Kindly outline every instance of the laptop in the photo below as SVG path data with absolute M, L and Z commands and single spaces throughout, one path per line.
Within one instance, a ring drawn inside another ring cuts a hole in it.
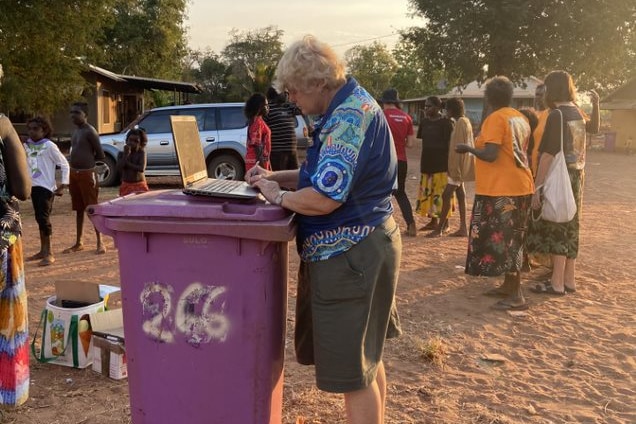
M 175 148 L 183 185 L 183 193 L 190 195 L 240 199 L 255 199 L 260 193 L 244 181 L 209 178 L 202 148 L 196 119 L 194 116 L 172 115 L 170 119 Z

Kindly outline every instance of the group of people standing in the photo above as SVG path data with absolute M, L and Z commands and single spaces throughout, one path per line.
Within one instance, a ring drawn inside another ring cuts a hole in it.
M 469 153 L 475 156 L 475 196 L 470 226 L 466 273 L 470 275 L 493 276 L 505 275 L 503 283 L 483 294 L 502 298 L 492 308 L 503 310 L 520 310 L 528 307 L 521 285 L 521 273 L 526 263 L 527 253 L 550 255 L 552 267 L 551 279 L 530 289 L 535 293 L 561 296 L 576 291 L 575 266 L 579 245 L 579 231 L 585 160 L 586 134 L 599 132 L 599 96 L 592 90 L 590 97 L 593 106 L 591 120 L 575 103 L 576 91 L 572 77 L 566 71 L 552 71 L 545 77 L 544 84 L 538 87 L 539 105 L 545 103 L 546 111 L 539 111 L 534 129 L 524 114 L 511 107 L 513 83 L 507 77 L 495 77 L 486 84 L 485 99 L 491 112 L 484 121 L 474 146 L 459 145 L 454 149 L 460 153 Z M 571 221 L 564 223 L 550 222 L 539 217 L 542 204 L 542 187 L 555 156 L 562 150 L 566 159 L 570 183 L 577 205 L 577 212 Z M 530 219 L 531 213 L 537 215 L 537 219 Z
M 296 243 L 300 258 L 294 340 L 297 359 L 302 364 L 315 365 L 316 384 L 321 390 L 342 394 L 348 423 L 383 424 L 388 386 L 382 355 L 386 340 L 402 334 L 395 296 L 402 252 L 401 233 L 392 215 L 394 194 L 405 217 L 408 237 L 417 234 L 413 213 L 404 189 L 407 171 L 405 148 L 415 142 L 412 119 L 399 109 L 399 98 L 396 90 L 386 90 L 379 103 L 345 71 L 345 64 L 329 46 L 308 35 L 286 49 L 276 69 L 275 86 L 267 95 L 255 94 L 246 101 L 245 114 L 249 121 L 245 179 L 269 201 L 296 213 L 297 232 Z M 485 98 L 491 112 L 484 121 L 475 142 L 460 99 L 450 99 L 445 106 L 449 116 L 442 116 L 442 102 L 436 97 L 427 97 L 425 118 L 420 121 L 417 137 L 422 140 L 421 181 L 416 211 L 432 218 L 425 227 L 436 237 L 446 232 L 453 194 L 457 194 L 462 223 L 455 235 L 468 236 L 467 273 L 472 275 L 505 276 L 502 284 L 487 294 L 504 297 L 494 307 L 507 310 L 527 307 L 520 287 L 524 248 L 553 255 L 552 281 L 534 288 L 537 292 L 561 295 L 575 290 L 574 267 L 577 251 L 585 150 L 585 132 L 598 130 L 598 97 L 593 95 L 594 109 L 590 124 L 575 103 L 575 89 L 570 75 L 556 70 L 545 78 L 545 98 L 549 111 L 531 147 L 531 127 L 523 114 L 511 107 L 513 84 L 505 77 L 495 77 L 486 85 Z M 32 194 L 25 152 L 7 118 L 0 115 L 0 138 L 3 147 L 0 162 L 0 202 L 3 224 L 0 240 L 0 305 L 0 404 L 20 404 L 27 398 L 28 384 L 27 318 L 17 202 Z M 579 211 L 570 223 L 556 224 L 538 221 L 527 238 L 529 210 L 541 208 L 541 187 L 553 157 L 560 148 L 561 135 Z M 72 158 L 69 168 L 71 189 L 75 177 L 87 181 L 94 176 L 95 160 L 104 157 L 91 129 L 86 126 L 85 109 L 76 104 L 70 112 L 78 128 L 73 137 L 73 149 L 81 154 Z M 287 124 L 296 119 L 281 107 L 287 101 L 286 92 L 302 113 L 317 117 L 306 159 L 298 169 L 293 132 Z M 464 182 L 472 178 L 474 161 L 475 199 L 469 225 L 466 221 Z M 144 134 L 131 134 L 130 147 L 122 154 L 131 164 L 140 163 L 134 154 L 144 142 Z M 78 213 L 78 240 L 69 251 L 82 250 L 80 213 L 90 199 L 72 198 Z M 275 141 L 278 128 L 286 142 L 278 151 Z M 37 145 L 40 131 L 34 124 L 30 134 Z M 98 254 L 104 249 L 98 233 Z M 536 156 L 536 176 L 530 168 Z M 46 238 L 42 236 L 44 252 L 47 248 Z
M 431 218 L 420 230 L 430 230 L 426 237 L 438 237 L 448 231 L 448 219 L 452 209 L 458 206 L 460 214 L 460 227 L 452 236 L 468 236 L 466 274 L 484 276 L 504 276 L 503 284 L 483 294 L 503 298 L 492 307 L 505 310 L 524 309 L 528 307 L 521 288 L 521 271 L 529 266 L 529 258 L 548 257 L 552 268 L 551 278 L 529 289 L 535 293 L 557 295 L 576 292 L 575 265 L 578 252 L 582 189 L 584 176 L 586 133 L 599 132 L 599 97 L 593 90 L 590 95 L 593 109 L 591 119 L 575 104 L 576 90 L 571 76 L 566 71 L 553 71 L 536 90 L 535 109 L 517 110 L 511 107 L 514 84 L 505 77 L 495 77 L 488 82 L 485 91 L 486 116 L 475 141 L 470 121 L 464 114 L 464 105 L 460 98 L 449 98 L 444 105 L 439 97 L 431 96 L 425 99 L 424 113 L 420 120 L 417 135 L 421 142 L 420 181 L 415 213 Z M 409 115 L 399 109 L 397 90 L 389 89 L 380 98 L 393 135 L 398 157 L 398 187 L 394 193 L 406 224 L 405 236 L 415 236 L 417 232 L 412 209 L 404 188 L 407 169 L 405 147 L 413 145 L 413 124 Z M 569 175 L 578 210 L 574 218 L 568 223 L 555 223 L 539 218 L 542 201 L 542 187 L 553 159 L 561 149 L 562 139 Z M 467 226 L 466 197 L 463 182 L 475 181 L 475 196 L 470 222 Z
M 415 211 L 418 215 L 429 217 L 430 221 L 418 230 L 429 231 L 426 237 L 440 237 L 450 229 L 448 219 L 452 211 L 457 205 L 460 213 L 460 228 L 450 236 L 466 237 L 468 233 L 466 221 L 466 199 L 464 182 L 474 181 L 474 160 L 471 156 L 458 154 L 454 147 L 459 144 L 473 145 L 473 131 L 470 121 L 465 115 L 463 101 L 459 98 L 452 98 L 446 101 L 446 115 L 442 115 L 443 103 L 438 96 L 430 96 L 425 100 L 424 113 L 420 120 L 416 137 L 411 116 L 401 110 L 398 91 L 392 88 L 385 91 L 379 100 L 383 107 L 385 116 L 390 126 L 398 158 L 398 187 L 394 193 L 407 227 L 404 235 L 414 237 L 418 233 L 411 204 L 405 191 L 405 182 L 408 170 L 406 148 L 414 145 L 416 138 L 421 140 L 420 182 Z

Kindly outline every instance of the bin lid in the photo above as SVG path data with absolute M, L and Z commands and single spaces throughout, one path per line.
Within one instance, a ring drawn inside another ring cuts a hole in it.
M 232 236 L 262 240 L 291 240 L 295 234 L 293 223 L 293 213 L 279 206 L 270 204 L 258 199 L 245 202 L 234 199 L 224 199 L 186 195 L 180 190 L 159 190 L 129 195 L 89 206 L 86 211 L 93 223 L 99 231 L 112 236 L 116 231 L 137 232 L 152 232 L 198 234 L 226 234 Z

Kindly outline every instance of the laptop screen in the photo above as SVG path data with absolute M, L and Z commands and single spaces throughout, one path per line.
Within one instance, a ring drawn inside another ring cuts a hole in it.
M 175 148 L 184 189 L 195 182 L 208 178 L 204 154 L 202 148 L 196 119 L 194 116 L 172 115 L 170 118 Z

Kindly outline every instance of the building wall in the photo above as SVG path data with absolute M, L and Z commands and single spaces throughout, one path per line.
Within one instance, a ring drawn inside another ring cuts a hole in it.
M 636 110 L 613 110 L 611 117 L 611 131 L 616 133 L 616 151 L 621 152 L 636 152 Z

